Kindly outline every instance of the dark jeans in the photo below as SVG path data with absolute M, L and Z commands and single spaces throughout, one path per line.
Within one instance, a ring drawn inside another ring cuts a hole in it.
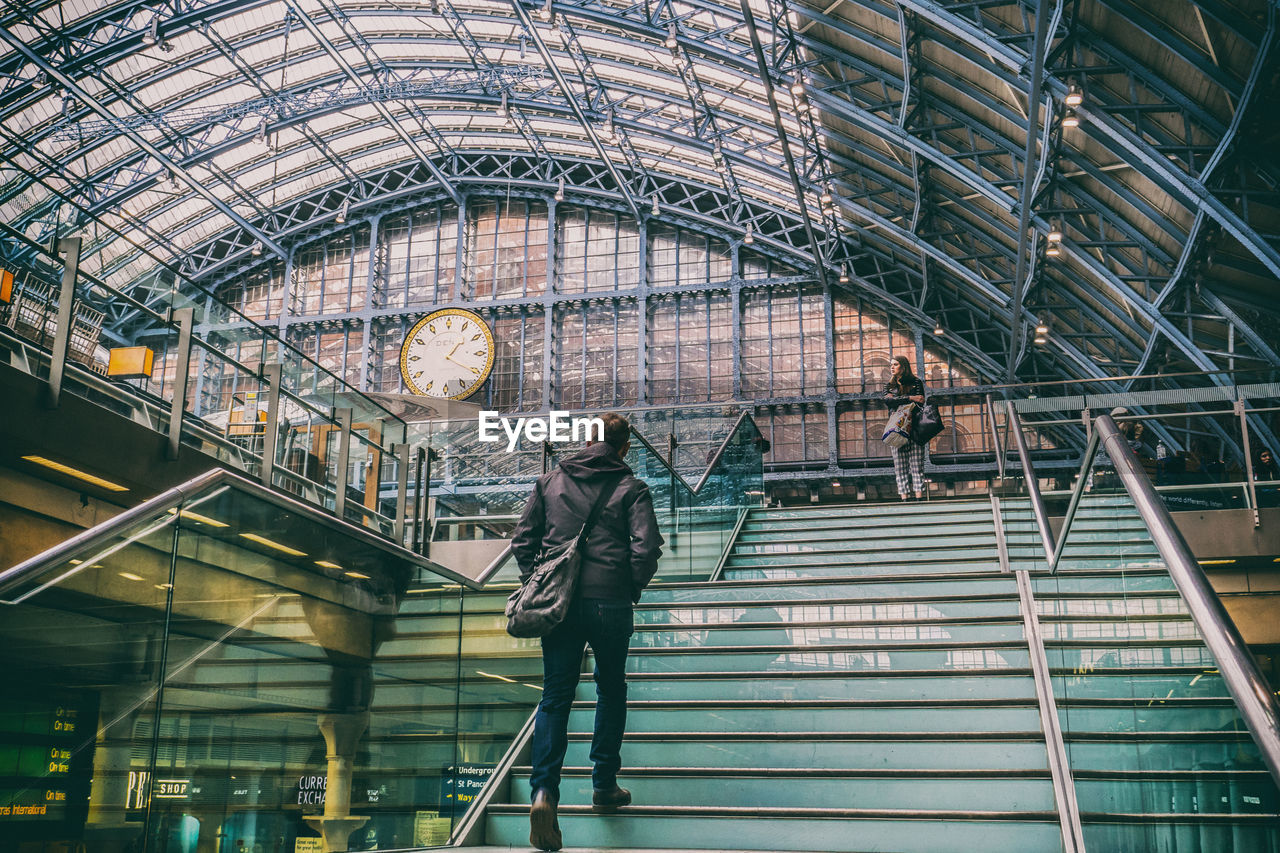
M 625 728 L 627 694 L 625 668 L 633 622 L 631 602 L 580 599 L 572 604 L 566 619 L 542 640 L 544 671 L 543 696 L 536 713 L 532 747 L 532 790 L 547 789 L 558 801 L 561 772 L 567 746 L 567 727 L 570 710 L 580 677 L 585 646 L 590 645 L 595 659 L 596 711 L 590 758 L 593 763 L 592 783 L 595 790 L 613 789 L 621 765 L 620 750 Z

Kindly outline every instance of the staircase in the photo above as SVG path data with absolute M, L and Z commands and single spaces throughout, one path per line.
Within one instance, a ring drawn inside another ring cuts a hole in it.
M 751 511 L 719 582 L 673 583 L 650 588 L 639 607 L 630 663 L 630 708 L 620 784 L 634 791 L 635 805 L 606 816 L 591 812 L 589 752 L 594 687 L 584 679 L 572 717 L 559 817 L 568 847 L 827 851 L 1060 850 L 1063 843 L 1017 582 L 1003 566 L 993 506 L 985 501 Z M 1091 850 L 1280 851 L 1277 793 L 1140 520 L 1121 498 L 1087 498 L 1073 528 L 1059 574 L 1049 577 L 1028 502 L 1008 499 L 1001 506 L 1009 565 L 1029 570 L 1087 845 Z M 528 835 L 528 751 L 509 775 L 509 795 L 488 805 L 484 818 L 484 844 L 525 846 Z

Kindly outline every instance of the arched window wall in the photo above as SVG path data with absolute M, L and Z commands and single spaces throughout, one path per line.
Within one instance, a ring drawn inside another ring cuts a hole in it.
M 253 319 L 278 325 L 288 341 L 364 391 L 402 393 L 397 354 L 407 328 L 430 309 L 460 304 L 479 312 L 494 330 L 497 347 L 493 374 L 473 401 L 502 412 L 726 402 L 754 404 L 758 422 L 774 446 L 767 461 L 776 467 L 830 468 L 886 455 L 878 437 L 887 413 L 874 397 L 883 387 L 893 355 L 907 355 L 932 390 L 978 385 L 978 375 L 929 332 L 905 325 L 856 295 L 829 292 L 778 260 L 719 237 L 656 221 L 638 223 L 617 212 L 541 199 L 474 198 L 463 209 L 447 203 L 427 204 L 365 220 L 296 248 L 287 268 L 258 270 L 225 290 L 225 298 Z M 953 428 L 937 444 L 954 453 L 987 449 L 976 399 L 959 395 L 943 402 Z

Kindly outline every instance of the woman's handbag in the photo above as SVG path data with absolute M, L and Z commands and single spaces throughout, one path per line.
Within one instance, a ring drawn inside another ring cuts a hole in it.
M 913 442 L 920 445 L 926 445 L 944 429 L 937 406 L 932 403 L 925 403 L 919 416 L 912 427 L 910 437 Z
M 908 403 L 898 407 L 891 415 L 887 423 L 882 436 L 882 441 L 891 448 L 897 449 L 903 446 L 909 441 L 912 427 L 912 417 L 915 407 L 915 403 Z
M 623 478 L 619 477 L 604 486 L 595 502 L 579 534 L 572 539 L 543 552 L 539 557 L 530 576 L 508 598 L 505 613 L 508 619 L 507 632 L 514 637 L 523 638 L 543 637 L 564 620 L 574 595 L 581 570 L 582 555 L 590 534 L 604 506 Z

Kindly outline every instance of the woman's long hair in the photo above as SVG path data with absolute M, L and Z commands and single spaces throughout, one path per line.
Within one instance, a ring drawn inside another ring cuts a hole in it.
M 891 379 L 890 384 L 895 386 L 900 390 L 916 378 L 913 373 L 909 359 L 905 356 L 901 355 L 897 355 L 891 359 L 898 363 L 902 369 L 900 375 L 896 379 Z

